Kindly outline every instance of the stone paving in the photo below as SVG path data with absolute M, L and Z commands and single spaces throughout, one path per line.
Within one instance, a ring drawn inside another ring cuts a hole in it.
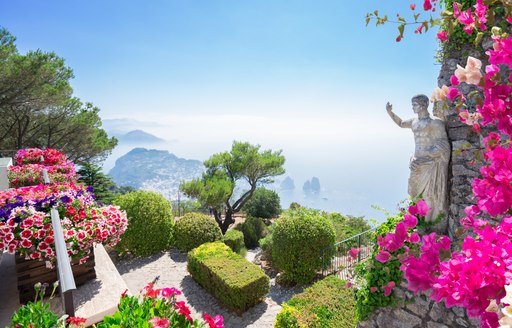
M 290 299 L 294 294 L 302 291 L 301 287 L 285 288 L 275 283 L 275 276 L 271 280 L 270 291 L 265 300 L 239 316 L 227 310 L 212 296 L 194 281 L 186 269 L 186 254 L 173 250 L 144 258 L 120 261 L 116 265 L 119 272 L 133 294 L 137 295 L 146 284 L 157 276 L 161 277 L 156 286 L 160 288 L 167 287 L 174 287 L 179 289 L 184 293 L 178 299 L 185 300 L 191 309 L 193 318 L 200 318 L 203 312 L 213 315 L 223 315 L 225 328 L 260 327 L 273 327 L 273 322 L 283 303 Z M 253 261 L 258 250 L 250 250 L 246 257 L 249 261 Z

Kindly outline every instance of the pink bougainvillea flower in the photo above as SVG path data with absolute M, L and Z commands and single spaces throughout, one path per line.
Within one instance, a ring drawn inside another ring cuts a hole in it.
M 452 86 L 456 86 L 459 85 L 460 82 L 457 77 L 458 76 L 452 75 L 450 79 L 450 82 Z
M 351 248 L 349 251 L 349 255 L 352 259 L 356 259 L 358 254 L 361 250 L 362 249 L 356 248 L 358 249 L 354 248 Z
M 459 91 L 455 88 L 449 87 L 449 91 L 448 92 L 447 97 L 450 101 L 454 101 L 454 99 L 460 95 Z
M 345 287 L 346 289 L 347 287 L 347 289 L 352 287 L 353 286 L 352 282 L 346 282 Z
M 376 256 L 375 259 L 380 262 L 383 263 L 387 262 L 389 259 L 391 255 L 389 252 L 381 250 Z
M 465 82 L 469 84 L 478 84 L 482 77 L 481 68 L 483 63 L 479 59 L 469 56 L 467 60 L 467 64 L 464 68 L 457 64 L 457 68 L 454 73 L 460 82 Z
M 152 324 L 152 328 L 168 328 L 170 325 L 170 321 L 167 319 L 165 318 L 155 317 L 151 319 L 148 322 Z
M 441 31 L 437 33 L 437 38 L 442 42 L 446 41 L 448 40 L 448 36 L 447 31 Z
M 412 3 L 411 3 L 409 7 L 410 7 L 410 9 L 414 11 L 416 7 L 416 4 Z
M 394 281 L 390 281 L 391 282 L 387 282 L 389 283 L 381 288 L 383 288 L 384 294 L 386 297 L 390 295 L 392 291 L 394 286 L 395 286 L 395 282 Z
M 485 25 L 487 21 L 486 15 L 488 7 L 489 6 L 484 6 L 482 0 L 477 0 L 476 4 L 474 6 L 475 10 L 475 14 L 479 23 L 481 30 L 485 30 L 486 26 Z
M 373 293 L 377 292 L 378 288 L 374 286 L 373 286 L 371 287 L 370 288 L 370 292 Z
M 427 11 L 432 9 L 432 5 L 430 0 L 424 0 L 423 8 L 426 12 Z
M 479 121 L 483 118 L 481 114 L 477 112 L 475 113 L 470 113 L 466 110 L 464 110 L 459 113 L 460 119 L 462 122 L 467 124 L 468 125 L 472 126 L 479 123 Z
M 446 100 L 449 89 L 446 85 L 443 85 L 441 88 L 437 87 L 436 88 L 433 92 L 431 98 L 434 101 L 441 101 Z
M 406 227 L 410 228 L 414 228 L 417 225 L 418 221 L 418 220 L 414 215 L 406 214 L 405 216 L 404 214 L 404 219 L 403 221 Z
M 409 242 L 414 243 L 418 243 L 420 241 L 420 237 L 419 237 L 418 233 L 415 233 L 411 234 L 409 238 Z

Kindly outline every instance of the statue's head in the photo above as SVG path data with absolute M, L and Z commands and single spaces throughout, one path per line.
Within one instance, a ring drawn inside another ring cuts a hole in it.
M 413 97 L 412 96 L 411 102 L 412 100 L 413 109 L 415 113 L 418 113 L 422 111 L 427 111 L 428 113 L 427 109 L 429 104 L 429 99 L 426 95 L 420 94 Z

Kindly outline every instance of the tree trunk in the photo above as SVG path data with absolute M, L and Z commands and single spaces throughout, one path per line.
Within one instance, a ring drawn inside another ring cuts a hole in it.
M 233 214 L 234 214 L 231 210 L 227 209 L 225 213 L 225 215 L 224 219 L 219 225 L 223 234 L 225 234 L 229 227 L 229 226 L 235 222 L 233 218 Z

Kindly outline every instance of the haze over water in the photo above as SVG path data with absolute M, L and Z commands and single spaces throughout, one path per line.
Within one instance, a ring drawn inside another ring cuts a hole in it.
M 287 161 L 285 166 L 299 192 L 304 182 L 314 176 L 319 177 L 322 188 L 320 197 L 312 206 L 354 215 L 383 216 L 370 208 L 373 203 L 391 210 L 406 196 L 409 158 L 413 151 L 413 137 L 410 131 L 400 129 L 388 118 L 384 108 L 387 101 L 393 103 L 395 112 L 404 119 L 412 116 L 410 98 L 419 93 L 430 95 L 437 85 L 438 65 L 434 56 L 438 47 L 434 28 L 419 36 L 408 29 L 401 43 L 396 43 L 396 26 L 365 26 L 365 14 L 379 8 L 380 13 L 395 17 L 397 11 L 406 16 L 414 15 L 407 2 L 380 1 L 298 0 L 293 2 L 273 0 L 249 1 L 228 0 L 212 1 L 182 1 L 174 0 L 143 2 L 115 0 L 105 1 L 26 0 L 4 2 L 0 11 L 0 23 L 17 37 L 16 45 L 22 54 L 30 50 L 54 51 L 74 70 L 72 85 L 76 96 L 99 107 L 102 119 L 125 119 L 125 131 L 141 129 L 169 141 L 165 148 L 181 158 L 205 160 L 212 154 L 230 149 L 233 140 L 247 141 L 273 150 L 282 149 Z M 131 149 L 114 149 L 114 157 L 119 157 Z M 107 172 L 113 165 L 113 160 L 105 162 Z M 300 203 L 301 194 L 292 196 Z

